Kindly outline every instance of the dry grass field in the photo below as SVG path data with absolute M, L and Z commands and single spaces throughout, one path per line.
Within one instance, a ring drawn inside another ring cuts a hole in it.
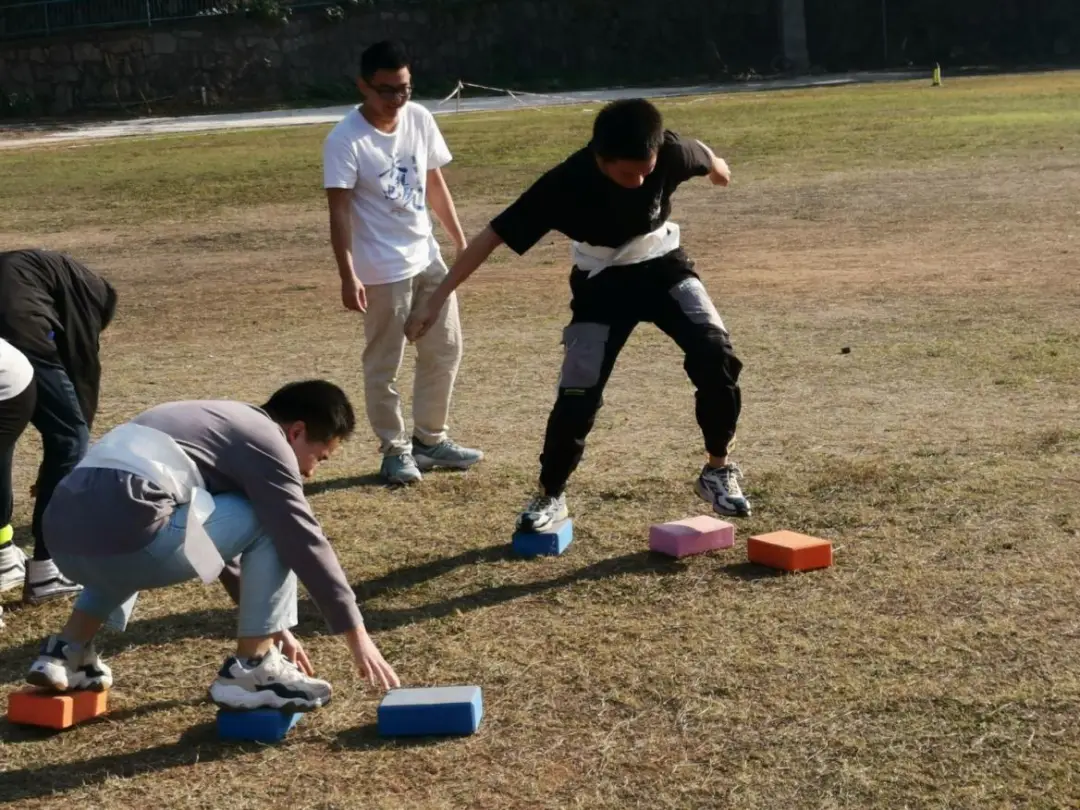
M 728 191 L 689 183 L 675 199 L 686 242 L 744 360 L 744 413 L 736 453 L 755 509 L 734 549 L 675 563 L 646 552 L 648 525 L 704 512 L 691 487 L 704 455 L 678 350 L 652 327 L 640 327 L 620 357 L 584 461 L 568 491 L 577 537 L 564 557 L 524 562 L 506 553 L 514 517 L 531 492 L 560 357 L 560 327 L 568 320 L 567 243 L 554 235 L 522 260 L 503 250 L 462 289 L 466 354 L 455 397 L 453 435 L 489 455 L 469 474 L 432 474 L 408 491 L 379 486 L 377 448 L 365 426 L 310 484 L 312 503 L 352 580 L 375 639 L 408 685 L 480 683 L 487 713 L 476 737 L 404 743 L 380 740 L 373 725 L 378 698 L 352 673 L 347 653 L 306 602 L 299 631 L 336 698 L 277 747 L 219 743 L 205 691 L 229 646 L 234 616 L 223 590 L 198 584 L 145 594 L 129 632 L 101 639 L 116 676 L 112 716 L 56 736 L 0 724 L 0 799 L 18 807 L 309 808 L 740 808 L 1080 808 L 1080 215 L 1080 73 L 994 78 L 686 99 L 661 104 L 671 127 L 708 141 L 731 162 L 736 181 Z M 106 367 L 97 434 L 158 401 L 216 396 L 260 401 L 282 381 L 319 374 L 343 384 L 361 406 L 362 322 L 340 308 L 319 180 L 322 127 L 20 148 L 0 153 L 0 248 L 40 245 L 70 252 L 115 280 L 122 301 L 103 343 Z M 440 118 L 456 159 L 447 175 L 470 234 L 545 168 L 587 140 L 593 110 L 581 107 Z M 785 527 L 835 540 L 836 566 L 813 574 L 780 576 L 745 562 L 745 537 Z M 1 699 L 18 684 L 42 637 L 64 621 L 66 604 L 24 609 L 8 601 L 0 644 Z M 31 430 L 17 453 L 17 526 L 27 527 L 38 440 Z

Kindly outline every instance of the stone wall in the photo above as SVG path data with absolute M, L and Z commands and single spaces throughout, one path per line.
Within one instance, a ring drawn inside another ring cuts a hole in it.
M 125 105 L 137 110 L 150 102 L 155 111 L 237 106 L 323 98 L 347 98 L 359 55 L 367 44 L 390 35 L 405 40 L 413 51 L 418 92 L 425 97 L 450 92 L 457 80 L 527 89 L 566 87 L 613 83 L 719 80 L 750 67 L 765 69 L 778 64 L 783 51 L 774 0 L 684 0 L 667 4 L 648 0 L 460 0 L 454 3 L 394 2 L 333 21 L 320 12 L 299 12 L 288 24 L 279 27 L 234 17 L 207 18 L 161 27 L 92 32 L 47 40 L 0 42 L 0 88 L 9 114 L 60 114 Z

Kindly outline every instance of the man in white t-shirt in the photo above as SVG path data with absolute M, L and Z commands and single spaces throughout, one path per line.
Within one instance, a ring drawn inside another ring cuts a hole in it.
M 448 298 L 431 330 L 417 344 L 412 436 L 406 429 L 395 383 L 406 345 L 404 325 L 413 309 L 426 301 L 448 273 L 433 232 L 428 205 L 452 238 L 459 255 L 467 243 L 441 170 L 452 158 L 431 112 L 410 100 L 412 89 L 408 55 L 400 44 L 380 41 L 363 52 L 358 86 L 365 101 L 336 125 L 324 142 L 324 186 L 328 195 L 331 240 L 342 284 L 342 302 L 347 309 L 364 313 L 365 346 L 363 362 L 367 416 L 384 453 L 381 474 L 390 483 L 407 484 L 422 480 L 422 471 L 438 467 L 466 470 L 482 458 L 481 451 L 461 447 L 448 438 L 449 403 L 462 352 L 461 332 L 456 298 Z

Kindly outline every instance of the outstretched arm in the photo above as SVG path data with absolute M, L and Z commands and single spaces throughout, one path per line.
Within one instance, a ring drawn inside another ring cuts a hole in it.
M 728 186 L 731 180 L 731 172 L 729 167 L 725 160 L 715 155 L 711 149 L 705 144 L 699 140 L 697 142 L 701 147 L 710 157 L 712 164 L 707 175 L 712 183 L 719 186 Z
M 416 341 L 426 333 L 445 304 L 451 293 L 482 265 L 491 254 L 503 241 L 489 224 L 468 246 L 454 263 L 448 275 L 433 293 L 428 300 L 415 308 L 406 323 L 405 329 L 406 335 L 410 341 Z

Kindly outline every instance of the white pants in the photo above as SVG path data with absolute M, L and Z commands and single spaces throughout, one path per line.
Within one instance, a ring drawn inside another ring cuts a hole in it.
M 403 281 L 366 287 L 368 309 L 364 316 L 365 346 L 363 357 L 366 409 L 369 421 L 385 455 L 398 455 L 411 451 L 412 434 L 425 444 L 436 444 L 446 439 L 451 395 L 462 354 L 462 341 L 456 294 L 451 294 L 432 327 L 416 344 L 417 352 L 412 409 L 414 428 L 411 435 L 406 429 L 396 383 L 407 341 L 404 330 L 406 320 L 416 306 L 426 301 L 449 272 L 439 257 L 423 272 Z

